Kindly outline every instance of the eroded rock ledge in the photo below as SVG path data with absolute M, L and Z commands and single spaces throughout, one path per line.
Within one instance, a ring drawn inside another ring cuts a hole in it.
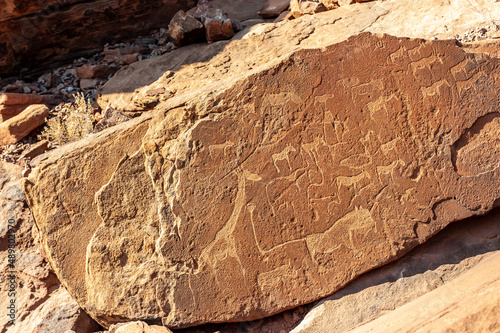
M 236 321 L 260 318 L 329 295 L 362 273 L 396 259 L 453 221 L 484 213 L 500 203 L 498 116 L 499 61 L 480 54 L 466 54 L 452 41 L 428 41 L 364 33 L 327 48 L 296 51 L 221 90 L 207 102 L 199 100 L 207 95 L 190 96 L 190 102 L 172 109 L 160 104 L 154 117 L 149 114 L 63 148 L 41 161 L 24 186 L 45 246 L 57 274 L 80 304 L 103 325 L 125 320 L 143 320 L 176 328 L 211 322 Z

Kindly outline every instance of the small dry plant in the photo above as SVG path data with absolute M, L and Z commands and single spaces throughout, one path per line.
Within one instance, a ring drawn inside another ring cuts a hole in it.
M 86 99 L 82 93 L 79 93 L 74 96 L 75 100 L 73 103 L 67 103 L 62 106 L 55 116 L 47 120 L 44 128 L 42 132 L 39 136 L 39 140 L 47 140 L 61 145 L 82 139 L 92 133 L 94 121 L 93 110 L 90 100 Z
M 499 27 L 500 19 L 500 6 L 497 4 L 500 0 L 460 0 L 461 5 L 465 8 L 472 12 L 473 12 L 482 17 L 492 24 L 497 31 L 499 30 L 500 26 Z M 463 1 L 467 4 L 462 4 Z

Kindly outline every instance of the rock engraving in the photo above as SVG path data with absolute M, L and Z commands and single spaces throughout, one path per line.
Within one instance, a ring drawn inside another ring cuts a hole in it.
M 498 167 L 498 60 L 481 55 L 466 54 L 451 41 L 425 41 L 364 33 L 327 48 L 295 51 L 276 65 L 244 79 L 218 96 L 208 115 L 186 106 L 158 113 L 150 123 L 141 148 L 131 156 L 124 156 L 109 180 L 94 196 L 101 223 L 87 246 L 85 280 L 87 294 L 79 298 L 93 316 L 106 325 L 120 318 L 148 320 L 172 327 L 184 327 L 203 323 L 257 319 L 331 294 L 360 274 L 397 258 L 424 241 L 453 221 L 484 213 L 500 203 L 500 171 Z

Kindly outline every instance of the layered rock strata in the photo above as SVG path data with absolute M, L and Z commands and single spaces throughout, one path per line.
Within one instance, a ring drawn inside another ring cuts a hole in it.
M 452 41 L 427 41 L 364 33 L 330 47 L 296 51 L 238 77 L 210 83 L 209 73 L 201 70 L 200 90 L 185 90 L 158 106 L 154 119 L 147 115 L 61 149 L 41 161 L 24 185 L 51 262 L 60 278 L 84 308 L 104 326 L 125 319 L 139 319 L 176 328 L 204 323 L 258 319 L 331 294 L 364 272 L 398 258 L 452 222 L 486 212 L 499 204 L 500 192 L 499 148 L 499 61 L 480 54 L 466 54 Z M 220 72 L 220 54 L 206 66 Z M 188 68 L 167 79 L 174 86 Z
M 2 0 L 0 6 L 0 75 L 13 75 L 31 70 L 39 71 L 48 65 L 53 66 L 79 56 L 86 55 L 101 49 L 105 43 L 132 37 L 142 33 L 146 33 L 156 28 L 164 27 L 178 10 L 192 7 L 195 3 L 189 0 L 157 0 L 144 2 L 132 1 L 116 1 L 95 0 L 79 1 L 75 0 L 65 1 L 58 0 L 42 1 Z

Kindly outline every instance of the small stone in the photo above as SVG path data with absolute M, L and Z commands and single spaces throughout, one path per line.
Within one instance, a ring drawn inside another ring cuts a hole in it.
M 14 84 L 10 84 L 5 87 L 5 92 L 14 93 L 21 93 L 22 91 L 21 87 L 18 86 Z
M 30 94 L 32 91 L 30 87 L 26 86 L 23 87 L 23 92 L 26 94 Z
M 138 61 L 139 54 L 126 54 L 128 55 L 124 55 L 118 58 L 118 63 L 122 65 L 129 65 L 133 63 Z
M 131 119 L 132 118 L 108 106 L 104 112 L 102 116 L 102 120 L 99 121 L 96 125 L 94 131 L 97 132 L 101 131 L 105 129 L 116 125 L 123 122 L 127 121 Z
M 189 10 L 188 13 L 197 19 L 201 20 L 201 17 L 211 6 L 208 0 L 199 0 L 197 6 Z
M 99 81 L 98 79 L 81 79 L 80 82 L 80 87 L 82 90 L 86 90 L 91 89 L 96 87 Z
M 52 75 L 51 73 L 47 73 L 39 77 L 40 78 L 36 81 L 41 85 L 42 85 L 46 87 L 51 87 L 52 81 Z
M 24 151 L 19 158 L 19 160 L 31 160 L 40 155 L 44 153 L 48 148 L 49 142 L 45 140 L 42 140 L 33 145 L 29 148 Z
M 173 41 L 177 46 L 182 46 L 190 44 L 204 41 L 205 39 L 203 28 L 203 24 L 194 17 L 181 10 L 175 14 L 169 25 L 168 35 Z
M 229 18 L 226 13 L 221 10 L 222 9 L 209 8 L 202 16 L 201 18 L 205 28 L 205 32 L 206 38 L 209 43 L 215 41 L 228 39 L 234 36 L 234 33 L 231 20 Z

